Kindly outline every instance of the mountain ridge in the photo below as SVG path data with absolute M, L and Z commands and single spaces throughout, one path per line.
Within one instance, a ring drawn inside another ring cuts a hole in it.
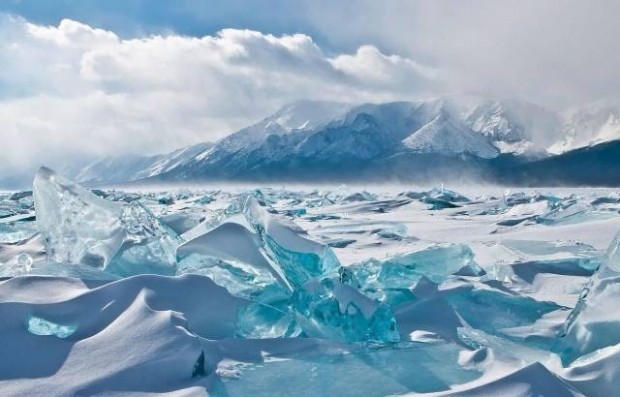
M 557 148 L 571 136 L 576 136 L 579 125 L 594 120 L 585 135 L 600 136 L 591 131 L 602 124 L 604 108 L 613 116 L 613 111 L 605 107 L 585 107 L 580 111 L 556 113 L 532 104 L 511 100 L 499 100 L 469 96 L 448 96 L 412 102 L 394 102 L 359 105 L 333 102 L 301 101 L 286 105 L 273 114 L 214 143 L 202 143 L 177 150 L 166 155 L 109 158 L 69 172 L 69 176 L 81 182 L 95 184 L 138 181 L 263 180 L 321 180 L 380 179 L 396 175 L 405 179 L 413 179 L 422 174 L 433 177 L 433 164 L 437 167 L 435 174 L 438 180 L 462 174 L 464 168 L 474 175 L 494 181 L 528 181 L 518 175 L 530 175 L 536 180 L 531 164 L 543 164 L 540 159 L 558 157 L 548 149 Z M 608 130 L 602 132 L 607 140 L 620 139 L 620 128 L 616 135 Z M 527 171 L 506 170 L 505 163 L 526 167 Z M 566 120 L 575 120 L 573 114 L 581 115 L 576 125 L 568 125 Z M 563 145 L 570 149 L 559 153 L 560 157 L 576 149 Z M 587 116 L 590 108 L 599 113 Z M 409 171 L 402 173 L 397 164 Z M 502 169 L 505 175 L 497 174 Z

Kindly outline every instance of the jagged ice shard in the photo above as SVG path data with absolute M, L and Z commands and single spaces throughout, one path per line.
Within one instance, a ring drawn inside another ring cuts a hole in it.
M 290 304 L 297 317 L 297 321 L 308 336 L 323 337 L 346 341 L 360 341 L 397 342 L 400 338 L 396 322 L 389 308 L 365 296 L 356 289 L 342 283 L 337 271 L 341 268 L 340 263 L 330 247 L 308 239 L 300 235 L 302 231 L 280 221 L 271 216 L 255 197 L 250 196 L 243 212 L 261 237 L 263 251 L 274 266 L 274 271 L 293 293 Z
M 302 332 L 307 336 L 346 341 L 363 341 L 394 342 L 400 340 L 396 322 L 389 308 L 362 294 L 356 289 L 342 283 L 338 275 L 340 264 L 330 246 L 310 240 L 302 235 L 303 231 L 293 224 L 288 224 L 270 215 L 254 196 L 248 196 L 242 215 L 234 215 L 206 232 L 181 245 L 177 250 L 180 273 L 188 272 L 206 275 L 235 295 L 250 299 L 256 302 L 239 311 L 238 332 L 242 337 L 267 338 L 297 335 Z
M 557 343 L 556 349 L 561 356 L 564 363 L 568 364 L 580 357 L 600 349 L 620 343 L 620 316 L 617 311 L 620 304 L 620 234 L 618 234 L 609 246 L 605 259 L 601 266 L 581 293 L 579 301 L 567 320 Z
M 421 280 L 430 280 L 439 283 L 454 275 L 478 277 L 484 275 L 485 271 L 475 262 L 473 253 L 470 248 L 462 244 L 433 244 L 423 249 L 388 258 L 381 261 L 372 259 L 340 269 L 340 278 L 343 283 L 356 287 L 366 295 L 381 302 L 392 306 L 415 299 L 411 289 Z
M 258 234 L 242 215 L 234 215 L 215 227 L 179 246 L 176 252 L 179 265 L 179 273 L 194 273 L 206 275 L 235 295 L 246 298 L 252 298 L 260 300 L 260 296 L 268 286 L 274 287 L 278 285 L 273 273 L 270 261 L 261 251 L 261 243 Z
M 99 197 L 77 184 L 63 177 L 46 167 L 42 167 L 37 172 L 33 186 L 33 192 L 38 228 L 44 238 L 48 261 L 52 262 L 87 265 L 120 276 L 147 273 L 166 275 L 175 275 L 176 269 L 174 251 L 178 242 L 176 237 L 163 226 L 159 222 L 145 207 L 135 201 L 129 204 L 112 202 Z
M 249 196 L 244 211 L 249 222 L 256 230 L 260 236 L 263 250 L 275 266 L 274 270 L 291 290 L 298 288 L 311 279 L 337 270 L 340 264 L 330 247 L 310 240 L 300 235 L 302 230 L 295 230 L 290 226 L 284 224 L 271 217 L 254 196 Z
M 301 327 L 308 336 L 315 337 L 327 337 L 331 339 L 350 342 L 365 341 L 384 343 L 392 343 L 400 341 L 399 329 L 395 318 L 390 308 L 364 295 L 357 289 L 330 278 L 311 280 L 294 293 L 293 306 L 298 316 L 298 321 Z

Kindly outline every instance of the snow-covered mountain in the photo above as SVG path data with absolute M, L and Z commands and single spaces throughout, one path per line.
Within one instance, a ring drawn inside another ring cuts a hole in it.
M 464 125 L 458 123 L 450 116 L 444 113 L 438 116 L 432 121 L 421 128 L 402 141 L 403 145 L 408 149 L 415 152 L 425 153 L 460 154 L 470 154 L 482 158 L 494 158 L 499 154 L 499 150 L 488 140 L 486 136 L 475 132 Z
M 473 131 L 483 134 L 503 153 L 523 154 L 532 151 L 541 152 L 558 139 L 561 134 L 561 124 L 560 117 L 555 113 L 539 106 L 529 103 L 513 100 L 497 100 L 471 96 L 452 96 L 445 99 L 448 103 L 447 107 L 455 119 L 460 120 Z
M 462 96 L 450 96 L 421 101 L 355 105 L 305 101 L 286 106 L 271 116 L 220 141 L 201 159 L 190 158 L 162 175 L 176 179 L 199 178 L 232 178 L 275 177 L 294 168 L 300 172 L 313 172 L 333 167 L 342 170 L 348 166 L 355 167 L 386 159 L 402 153 L 436 154 L 447 157 L 466 155 L 489 160 L 505 152 L 521 154 L 544 147 L 544 143 L 536 140 L 539 131 L 555 124 L 556 115 L 534 105 Z
M 133 181 L 147 178 L 161 174 L 171 170 L 187 161 L 188 158 L 198 158 L 209 150 L 213 145 L 210 143 L 203 143 L 191 146 L 180 149 L 168 154 L 163 154 L 151 156 L 127 155 L 108 157 L 83 165 L 77 164 L 64 169 L 65 174 L 80 182 L 92 184 L 103 183 L 116 183 Z
M 620 102 L 616 101 L 602 100 L 583 107 L 573 108 L 566 111 L 561 114 L 562 122 L 563 138 L 548 148 L 551 154 L 558 154 L 579 148 L 616 140 L 620 139 Z
M 166 155 L 154 157 L 149 166 L 142 169 L 133 176 L 131 180 L 135 180 L 147 178 L 161 174 L 170 171 L 183 164 L 189 159 L 194 159 L 199 160 L 207 156 L 213 147 L 213 143 L 208 142 L 207 142 L 179 149 Z
M 137 176 L 154 163 L 165 157 L 165 155 L 152 156 L 128 155 L 110 156 L 85 164 L 81 162 L 75 164 L 71 164 L 64 169 L 62 173 L 81 183 L 113 183 L 130 181 L 135 180 Z
M 385 166 L 395 158 L 414 159 L 421 156 L 434 155 L 444 159 L 476 159 L 487 161 L 504 154 L 519 158 L 539 157 L 547 152 L 560 153 L 573 148 L 620 138 L 620 106 L 598 104 L 562 113 L 553 112 L 532 104 L 511 100 L 500 100 L 469 96 L 447 96 L 420 101 L 357 105 L 331 102 L 301 101 L 285 106 L 272 115 L 213 144 L 205 143 L 184 148 L 169 154 L 149 157 L 127 156 L 101 160 L 68 174 L 81 182 L 118 182 L 155 178 L 169 180 L 214 180 L 276 178 L 303 178 L 309 175 L 326 179 L 335 171 L 355 177 L 356 173 L 375 164 Z

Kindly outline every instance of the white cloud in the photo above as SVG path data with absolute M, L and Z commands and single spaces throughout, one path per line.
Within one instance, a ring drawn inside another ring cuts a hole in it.
M 402 56 L 388 56 L 371 46 L 362 46 L 352 54 L 327 55 L 308 35 L 298 34 L 278 37 L 253 31 L 226 29 L 215 35 L 198 38 L 173 35 L 123 39 L 112 32 L 93 28 L 75 21 L 64 20 L 57 26 L 37 26 L 21 19 L 5 17 L 0 19 L 0 63 L 4 66 L 0 81 L 0 135 L 5 146 L 13 149 L 0 151 L 0 161 L 8 166 L 25 167 L 72 156 L 116 154 L 130 152 L 154 153 L 205 140 L 215 140 L 264 116 L 288 102 L 306 98 L 347 101 L 380 101 L 415 97 L 434 89 L 434 72 Z
M 415 89 L 409 81 L 412 70 L 416 71 L 422 76 L 426 76 L 431 82 L 435 77 L 436 71 L 418 64 L 412 60 L 396 55 L 387 56 L 381 53 L 376 47 L 368 45 L 362 45 L 354 55 L 342 54 L 330 60 L 334 68 L 356 78 L 361 82 L 368 84 L 375 84 L 380 87 L 390 90 L 396 89 L 394 83 L 399 81 L 401 90 Z M 414 84 L 419 84 L 419 82 L 414 82 Z

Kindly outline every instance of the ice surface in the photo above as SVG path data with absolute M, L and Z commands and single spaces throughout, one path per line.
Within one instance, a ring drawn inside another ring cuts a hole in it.
M 275 387 L 281 395 L 324 396 L 353 396 L 362 394 L 369 396 L 384 396 L 412 392 L 425 393 L 448 389 L 450 385 L 466 382 L 476 378 L 480 375 L 479 371 L 463 368 L 456 363 L 459 352 L 458 346 L 443 344 L 418 345 L 405 348 L 343 351 L 336 349 L 309 349 L 307 345 L 300 346 L 295 350 L 271 353 L 265 360 L 245 362 L 245 368 L 238 362 L 234 375 L 230 375 L 232 364 L 220 372 L 229 376 L 222 376 L 222 380 L 214 385 L 213 395 L 220 396 L 264 395 L 266 389 L 270 395 Z M 265 349 L 264 345 L 257 348 Z
M 613 309 L 620 271 L 616 241 L 605 256 L 602 252 L 620 228 L 620 202 L 615 191 L 604 190 L 505 191 L 482 188 L 452 190 L 442 186 L 431 189 L 406 190 L 401 186 L 384 190 L 350 186 L 302 191 L 279 188 L 173 188 L 128 192 L 121 190 L 89 191 L 43 168 L 36 177 L 34 193 L 0 194 L 0 327 L 6 354 L 0 355 L 0 388 L 8 395 L 58 395 L 127 394 L 236 395 L 287 394 L 328 395 L 388 395 L 406 392 L 439 395 L 617 395 L 618 363 L 618 319 Z M 97 363 L 97 371 L 86 371 L 84 363 Z M 166 277 L 138 273 L 174 275 Z
M 579 397 L 585 396 L 566 382 L 551 372 L 543 365 L 539 363 L 534 363 L 528 366 L 496 380 L 480 386 L 468 389 L 455 391 L 454 393 L 442 393 L 443 396 L 469 396 L 473 397 L 494 396 L 536 396 Z

